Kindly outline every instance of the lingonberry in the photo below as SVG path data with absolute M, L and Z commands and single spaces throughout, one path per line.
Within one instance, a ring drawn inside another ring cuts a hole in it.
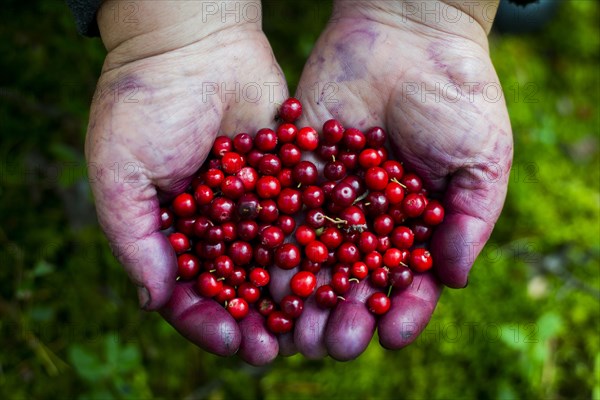
M 360 280 L 361 280 L 367 277 L 369 272 L 369 269 L 365 263 L 360 261 L 354 263 L 351 268 L 350 271 L 351 276 Z
M 343 134 L 342 142 L 345 147 L 351 151 L 360 151 L 365 147 L 366 143 L 366 139 L 364 134 L 360 130 L 353 128 L 347 128 Z
M 390 299 L 384 293 L 380 292 L 376 292 L 369 297 L 367 301 L 367 306 L 370 312 L 377 315 L 381 315 L 386 313 L 390 309 L 391 303 Z
M 247 316 L 249 312 L 249 308 L 248 304 L 246 300 L 242 298 L 234 298 L 227 302 L 227 309 L 234 319 L 240 320 Z
M 315 300 L 318 306 L 324 309 L 332 308 L 336 306 L 338 302 L 338 296 L 337 294 L 331 285 L 323 285 L 316 289 L 315 296 Z
M 369 253 L 368 253 L 363 257 L 363 261 L 369 270 L 373 270 L 375 269 L 383 266 L 383 258 L 381 254 L 377 251 L 373 251 Z
M 402 207 L 404 212 L 408 217 L 415 218 L 420 216 L 424 211 L 426 206 L 423 195 L 419 193 L 408 193 L 402 202 Z
M 342 244 L 343 240 L 343 236 L 340 230 L 335 227 L 326 227 L 318 239 L 326 246 L 328 250 L 333 250 Z
M 314 230 L 310 227 L 306 225 L 300 225 L 296 230 L 295 235 L 295 239 L 300 245 L 305 246 L 316 239 L 316 234 Z
M 265 246 L 261 245 L 258 245 L 253 247 L 253 255 L 254 261 L 257 265 L 265 267 L 267 266 L 271 266 L 273 261 L 273 251 Z
M 302 192 L 302 201 L 306 206 L 306 207 L 311 209 L 320 207 L 324 204 L 325 200 L 325 195 L 324 191 L 320 187 L 312 185 L 305 188 Z
M 305 258 L 301 261 L 300 268 L 301 270 L 311 272 L 314 274 L 316 274 L 320 271 L 322 267 L 322 263 L 314 262 L 306 258 Z
M 382 161 L 380 156 L 375 149 L 368 148 L 362 151 L 359 155 L 358 162 L 361 167 L 366 168 L 374 167 L 380 165 Z
M 260 287 L 266 286 L 269 282 L 270 280 L 270 276 L 269 272 L 265 269 L 260 267 L 256 267 L 251 270 L 249 275 L 249 279 L 255 286 Z
M 290 287 L 293 293 L 301 297 L 307 297 L 312 294 L 315 289 L 317 281 L 316 277 L 313 273 L 306 271 L 299 271 L 291 278 L 290 283 Z
M 249 242 L 243 241 L 235 241 L 229 245 L 227 250 L 227 254 L 236 266 L 243 266 L 248 264 L 252 261 L 253 255 L 253 249 Z
M 383 214 L 376 217 L 373 222 L 373 229 L 377 235 L 381 236 L 385 236 L 391 233 L 394 228 L 394 224 L 393 220 L 388 214 Z
M 234 263 L 231 258 L 225 255 L 217 257 L 214 261 L 215 275 L 220 278 L 225 278 L 229 276 L 233 271 L 234 267 Z
M 209 187 L 214 188 L 219 187 L 225 176 L 222 170 L 212 168 L 207 171 L 204 175 L 204 179 L 206 183 Z
M 389 202 L 387 197 L 384 193 L 376 191 L 371 191 L 367 196 L 365 200 L 366 201 L 365 206 L 366 213 L 371 217 L 375 217 L 384 213 L 388 212 Z
M 338 153 L 338 160 L 343 163 L 346 167 L 347 171 L 352 171 L 357 167 L 358 163 L 358 156 L 356 152 L 352 152 L 347 150 L 343 150 Z
M 414 234 L 414 238 L 415 242 L 421 242 L 419 243 L 425 242 L 429 240 L 431 236 L 433 231 L 432 227 L 426 224 L 422 220 L 417 220 L 412 222 L 410 226 Z
M 347 275 L 351 274 L 350 273 L 350 265 L 348 264 L 341 263 L 337 262 L 339 263 L 335 263 L 332 268 L 332 273 L 334 274 L 338 272 L 341 272 Z
M 401 184 L 395 181 L 390 181 L 387 185 L 385 189 L 385 195 L 388 200 L 390 204 L 397 204 L 401 203 L 404 198 L 404 189 Z
M 302 110 L 302 106 L 299 100 L 292 97 L 285 100 L 281 105 L 279 111 L 279 115 L 282 120 L 289 123 L 293 123 L 295 121 L 301 116 Z
M 302 161 L 292 168 L 292 177 L 296 183 L 305 186 L 313 185 L 317 182 L 318 178 L 318 172 L 317 168 L 313 162 L 307 161 Z
M 256 149 L 262 152 L 269 152 L 275 149 L 278 141 L 276 133 L 271 129 L 267 128 L 263 128 L 258 131 L 254 139 L 254 145 Z
M 175 230 L 184 234 L 189 237 L 193 236 L 194 234 L 194 226 L 196 219 L 195 215 L 194 217 L 190 217 L 182 218 L 177 219 L 175 223 Z
M 324 211 L 320 208 L 314 208 L 316 209 L 311 209 L 307 211 L 305 219 L 305 223 L 310 227 L 314 229 L 318 229 L 324 226 L 326 220 Z
M 322 128 L 323 138 L 326 143 L 331 144 L 336 144 L 342 140 L 344 132 L 344 128 L 340 122 L 334 119 L 330 119 L 324 123 Z
M 318 134 L 314 128 L 310 127 L 303 127 L 298 131 L 295 142 L 297 146 L 301 149 L 305 151 L 313 151 L 317 148 L 319 143 L 319 139 Z
M 202 272 L 198 277 L 196 286 L 198 291 L 201 296 L 210 298 L 215 296 L 222 290 L 223 284 L 222 280 L 218 280 L 216 276 L 209 272 Z
M 302 193 L 298 190 L 290 188 L 284 188 L 280 193 L 277 199 L 277 204 L 279 208 L 280 212 L 290 215 L 296 214 L 302 207 Z
M 280 246 L 275 250 L 274 257 L 274 261 L 275 265 L 282 269 L 288 270 L 294 268 L 300 264 L 301 259 L 300 250 L 295 244 L 289 243 L 285 243 Z
M 199 259 L 195 256 L 189 253 L 185 253 L 177 256 L 178 273 L 179 277 L 185 280 L 190 280 L 196 277 L 200 271 L 200 263 Z
M 280 304 L 281 310 L 288 316 L 293 319 L 298 318 L 302 313 L 304 307 L 304 303 L 303 299 L 297 296 L 293 295 L 287 295 L 282 298 Z
M 395 248 L 402 249 L 408 249 L 413 245 L 414 241 L 414 234 L 411 229 L 405 226 L 397 226 L 392 232 L 390 236 L 390 240 L 392 244 Z
M 266 321 L 267 327 L 270 331 L 276 334 L 281 334 L 286 333 L 291 331 L 294 325 L 293 320 L 281 311 L 272 311 L 268 316 Z
M 252 149 L 253 145 L 253 139 L 249 134 L 245 133 L 238 133 L 233 139 L 233 149 L 239 154 L 246 154 Z
M 282 229 L 282 230 L 286 236 L 287 236 L 293 233 L 296 227 L 296 221 L 292 216 L 288 215 L 280 215 L 277 220 L 275 224 L 277 226 Z
M 384 168 L 378 167 L 370 167 L 365 174 L 365 183 L 368 189 L 375 191 L 381 191 L 385 189 L 388 183 L 388 175 Z
M 356 192 L 351 185 L 345 182 L 340 182 L 332 189 L 331 196 L 332 204 L 343 208 L 347 207 L 353 204 L 357 197 L 357 193 Z
M 365 254 L 376 250 L 377 246 L 377 236 L 371 232 L 364 231 L 360 233 L 359 238 L 357 243 L 360 251 Z
M 403 289 L 409 287 L 413 281 L 413 274 L 409 267 L 401 266 L 397 267 L 399 268 L 394 268 L 390 270 L 389 275 L 389 279 L 390 283 L 394 288 Z
M 270 249 L 274 249 L 282 244 L 285 238 L 285 236 L 281 228 L 274 226 L 269 226 L 259 232 L 259 239 L 261 244 Z
M 174 216 L 172 212 L 167 208 L 162 207 L 164 208 L 160 208 L 159 217 L 160 225 L 160 229 L 163 230 L 170 228 L 172 225 L 174 220 Z
M 399 266 L 403 260 L 403 255 L 401 250 L 394 248 L 389 248 L 383 255 L 383 262 L 386 267 L 391 268 L 395 268 Z
M 232 217 L 235 211 L 235 204 L 232 200 L 225 197 L 216 197 L 211 203 L 209 211 L 209 215 L 211 220 L 216 223 L 221 223 L 226 222 L 232 220 Z
M 321 263 L 326 262 L 328 257 L 328 250 L 326 246 L 321 241 L 315 240 L 306 245 L 304 250 L 306 256 L 309 260 L 314 262 Z
M 328 161 L 333 159 L 338 155 L 339 151 L 339 150 L 338 146 L 334 145 L 330 145 L 326 143 L 320 142 L 319 146 L 318 146 L 316 151 L 317 155 L 320 159 L 324 161 Z
M 357 196 L 361 196 L 366 191 L 366 187 L 363 179 L 357 176 L 353 175 L 348 175 L 341 181 L 351 185 L 357 194 Z
M 360 259 L 361 256 L 358 248 L 354 243 L 345 242 L 338 247 L 336 251 L 336 257 L 340 262 L 348 264 L 352 264 Z
M 226 177 L 221 184 L 220 187 L 222 194 L 230 199 L 235 200 L 239 198 L 245 192 L 245 188 L 243 183 L 241 179 L 235 176 L 230 175 Z
M 401 180 L 404 174 L 404 169 L 401 163 L 397 161 L 393 160 L 386 160 L 381 165 L 386 171 L 390 180 L 394 180 L 399 181 Z
M 238 286 L 245 281 L 247 276 L 246 269 L 236 266 L 231 274 L 227 277 L 225 281 L 227 284 L 235 287 Z
M 271 199 L 264 199 L 259 202 L 259 208 L 258 221 L 266 223 L 274 223 L 278 219 L 279 215 L 279 211 L 277 205 L 275 201 Z
M 293 185 L 292 170 L 289 168 L 283 168 L 279 173 L 277 176 L 282 188 L 290 187 Z
M 402 176 L 400 182 L 405 186 L 407 193 L 419 193 L 422 189 L 422 181 L 416 174 L 412 173 L 407 173 Z
M 257 196 L 253 193 L 244 193 L 238 200 L 236 206 L 237 215 L 243 219 L 254 219 L 258 217 L 260 209 L 260 202 Z
M 297 146 L 291 143 L 286 143 L 280 148 L 279 152 L 279 156 L 281 164 L 285 167 L 293 167 L 301 161 L 302 155 L 301 149 Z M 265 156 L 263 159 L 267 157 Z
M 383 128 L 379 127 L 371 127 L 365 134 L 366 141 L 368 146 L 372 148 L 377 149 L 383 147 L 387 139 L 387 134 Z
M 193 228 L 193 234 L 197 237 L 201 239 L 205 238 L 206 235 L 209 229 L 213 224 L 209 219 L 203 216 L 198 216 L 195 220 Z
M 336 293 L 340 295 L 347 293 L 350 288 L 350 284 L 349 277 L 348 273 L 345 273 L 341 271 L 337 271 L 339 272 L 334 273 L 331 280 L 330 284 Z
M 223 156 L 221 160 L 222 169 L 224 173 L 229 174 L 234 174 L 240 171 L 244 165 L 244 161 L 241 155 L 235 152 L 226 152 Z
M 343 227 L 344 229 L 352 231 L 356 231 L 361 232 L 366 229 L 366 219 L 364 214 L 362 210 L 356 206 L 350 206 L 345 209 L 339 213 L 340 220 L 346 221 Z
M 275 176 L 281 171 L 282 167 L 282 162 L 279 157 L 273 154 L 266 154 L 260 161 L 258 167 L 258 172 L 263 175 L 270 175 Z
M 323 172 L 324 176 L 329 180 L 336 181 L 343 179 L 347 173 L 347 169 L 344 163 L 338 160 L 336 161 L 328 161 L 325 165 Z
M 284 123 L 279 126 L 276 131 L 277 138 L 280 143 L 289 143 L 294 141 L 296 137 L 298 131 L 297 127 L 293 124 L 289 123 Z
M 273 198 L 279 195 L 281 190 L 281 186 L 279 182 L 276 177 L 270 176 L 263 176 L 258 179 L 256 186 L 256 192 L 260 198 L 265 199 Z
M 233 150 L 233 142 L 229 137 L 225 136 L 220 136 L 215 139 L 211 151 L 214 156 L 218 157 L 222 157 L 225 153 Z
M 180 217 L 189 217 L 193 216 L 196 212 L 196 204 L 194 198 L 191 194 L 187 193 L 183 193 L 177 196 L 176 196 L 172 203 L 173 212 Z
M 388 274 L 389 270 L 385 268 L 380 267 L 371 271 L 370 275 L 370 279 L 372 284 L 377 287 L 381 287 L 382 288 L 388 286 Z
M 264 157 L 265 153 L 258 150 L 258 149 L 254 148 L 250 150 L 246 156 L 247 158 L 247 164 L 251 167 L 257 169 L 261 159 Z
M 379 236 L 378 238 L 378 242 L 377 251 L 381 253 L 383 253 L 391 247 L 391 242 L 389 238 L 389 236 Z
M 214 196 L 213 190 L 207 185 L 202 184 L 197 186 L 194 192 L 194 198 L 199 206 L 210 204 Z
M 180 232 L 176 232 L 169 235 L 169 240 L 171 245 L 177 254 L 186 252 L 190 247 L 190 242 L 187 236 Z
M 259 300 L 261 292 L 257 286 L 250 282 L 247 281 L 240 284 L 237 289 L 237 295 L 245 300 L 249 303 L 254 303 Z
M 248 192 L 254 191 L 259 177 L 258 173 L 255 168 L 247 166 L 242 168 L 236 175 L 242 182 L 245 190 Z
M 223 304 L 228 301 L 234 299 L 236 295 L 236 291 L 234 287 L 226 284 L 223 284 L 221 291 L 216 295 L 215 295 L 214 299 L 219 303 Z
M 209 227 L 204 238 L 207 242 L 212 244 L 220 242 L 224 240 L 224 233 L 222 227 L 219 225 L 215 226 L 213 226 Z
M 409 265 L 412 270 L 416 272 L 424 272 L 432 268 L 433 262 L 431 255 L 427 249 L 421 248 L 416 248 L 411 251 L 409 258 Z
M 271 298 L 267 297 L 263 297 L 257 302 L 256 307 L 258 311 L 262 316 L 266 317 L 274 311 L 275 311 L 275 303 Z
M 231 242 L 237 239 L 237 227 L 235 223 L 233 222 L 226 222 L 221 225 L 221 227 L 223 230 L 223 240 L 226 242 Z
M 440 224 L 443 220 L 444 216 L 444 208 L 439 202 L 435 200 L 431 200 L 427 205 L 422 215 L 422 218 L 425 224 L 432 226 Z

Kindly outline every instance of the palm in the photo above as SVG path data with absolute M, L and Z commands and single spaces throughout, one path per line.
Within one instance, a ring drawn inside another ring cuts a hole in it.
M 96 174 L 91 176 L 92 188 L 95 196 L 99 220 L 115 252 L 134 282 L 140 289 L 142 305 L 147 309 L 162 309 L 163 316 L 184 335 L 207 350 L 223 355 L 234 354 L 242 345 L 241 356 L 254 363 L 263 363 L 277 354 L 276 341 L 253 338 L 253 348 L 249 349 L 237 324 L 216 302 L 198 297 L 188 284 L 175 284 L 176 272 L 175 254 L 159 229 L 159 202 L 185 189 L 207 155 L 217 134 L 231 135 L 272 125 L 278 103 L 287 95 L 286 83 L 261 31 L 237 32 L 231 30 L 217 33 L 207 45 L 201 41 L 181 49 L 141 60 L 109 70 L 111 58 L 109 54 L 91 111 L 86 147 L 87 158 Z M 244 324 L 256 323 L 257 315 L 251 315 Z
M 413 341 L 429 320 L 441 291 L 440 281 L 451 287 L 466 286 L 468 272 L 475 258 L 487 240 L 504 202 L 512 155 L 511 130 L 504 101 L 497 101 L 495 89 L 500 87 L 486 48 L 472 41 L 443 33 L 419 34 L 400 28 L 360 19 L 338 19 L 331 23 L 319 40 L 304 70 L 299 87 L 305 106 L 304 123 L 317 126 L 329 118 L 336 118 L 345 125 L 364 129 L 375 125 L 385 127 L 390 134 L 392 150 L 406 165 L 424 178 L 426 188 L 442 197 L 448 214 L 432 239 L 431 247 L 435 262 L 435 272 L 418 275 L 411 287 L 392 296 L 392 310 L 378 321 L 380 341 L 388 348 L 399 348 Z M 365 299 L 374 290 L 365 282 L 356 286 L 346 300 L 331 315 L 313 306 L 303 314 L 296 328 L 296 343 L 300 351 L 311 357 L 322 357 L 328 353 L 338 359 L 354 358 L 366 348 L 377 323 L 364 306 Z M 311 326 L 313 335 L 302 334 Z M 462 90 L 462 95 L 456 92 L 457 84 Z

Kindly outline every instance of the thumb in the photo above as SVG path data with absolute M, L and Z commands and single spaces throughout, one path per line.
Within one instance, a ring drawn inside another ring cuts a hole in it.
M 451 176 L 443 201 L 446 213 L 443 223 L 437 227 L 433 236 L 431 246 L 436 272 L 441 281 L 449 287 L 460 288 L 467 286 L 469 273 L 475 260 L 480 253 L 490 236 L 502 209 L 506 195 L 510 168 L 510 158 L 505 165 L 499 163 L 483 162 L 460 169 Z
M 166 237 L 160 231 L 159 210 L 160 208 L 156 188 L 144 174 L 141 163 L 123 160 L 108 165 L 90 164 L 95 166 L 95 173 L 89 175 L 94 196 L 99 222 L 109 241 L 113 253 L 125 268 L 130 278 L 137 287 L 141 309 L 156 310 L 168 301 L 173 291 L 177 271 L 175 254 Z

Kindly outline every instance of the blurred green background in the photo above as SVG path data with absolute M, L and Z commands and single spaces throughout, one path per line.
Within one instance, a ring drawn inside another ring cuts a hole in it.
M 96 223 L 82 152 L 88 108 L 105 53 L 100 40 L 79 37 L 66 5 L 60 0 L 4 1 L 0 13 L 0 355 L 0 398 L 109 398 L 270 399 L 515 398 L 600 399 L 600 276 L 600 176 L 599 107 L 600 8 L 596 0 L 564 1 L 556 17 L 539 32 L 516 36 L 494 33 L 490 37 L 491 53 L 505 91 L 515 137 L 515 159 L 506 207 L 489 244 L 478 259 L 467 290 L 446 290 L 427 329 L 415 344 L 400 351 L 383 351 L 375 339 L 365 354 L 353 362 L 309 361 L 300 356 L 281 359 L 264 368 L 250 367 L 237 359 L 224 359 L 205 353 L 182 338 L 156 314 L 138 311 L 136 293 L 112 255 Z M 328 17 L 330 3 L 314 1 L 266 1 L 264 25 L 293 90 L 307 55 Z

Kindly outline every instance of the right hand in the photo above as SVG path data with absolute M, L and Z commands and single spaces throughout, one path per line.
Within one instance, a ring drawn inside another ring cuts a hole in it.
M 250 364 L 265 364 L 277 356 L 279 349 L 276 338 L 265 329 L 261 316 L 255 311 L 238 323 L 216 301 L 199 297 L 192 283 L 176 282 L 177 270 L 175 253 L 159 227 L 159 205 L 184 190 L 206 158 L 217 135 L 234 135 L 240 132 L 253 133 L 264 127 L 274 127 L 277 106 L 287 97 L 286 82 L 258 21 L 225 24 L 218 18 L 208 22 L 199 20 L 203 13 L 185 13 L 186 21 L 176 21 L 180 14 L 164 17 L 160 14 L 177 8 L 174 3 L 155 3 L 168 8 L 153 11 L 151 2 L 138 18 L 141 23 L 157 20 L 165 23 L 161 27 L 140 28 L 132 34 L 100 14 L 99 23 L 103 39 L 109 50 L 91 109 L 86 142 L 86 157 L 90 166 L 90 179 L 100 223 L 114 251 L 138 290 L 141 307 L 146 310 L 156 310 L 184 336 L 207 351 L 223 356 L 237 354 Z M 185 7 L 197 7 L 199 2 L 190 2 Z

